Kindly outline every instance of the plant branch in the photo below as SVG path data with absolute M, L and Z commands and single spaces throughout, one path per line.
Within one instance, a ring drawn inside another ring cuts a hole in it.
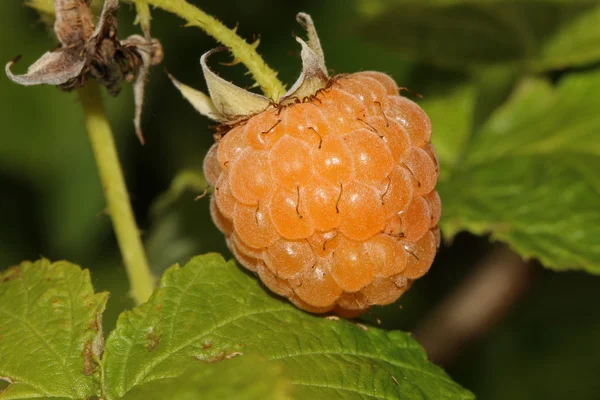
M 427 317 L 418 326 L 414 333 L 415 338 L 426 350 L 430 360 L 441 365 L 449 363 L 465 345 L 469 344 L 484 335 L 491 327 L 505 316 L 510 309 L 525 293 L 531 282 L 534 270 L 533 262 L 524 260 L 517 254 L 504 245 L 498 245 L 454 291 Z
M 177 15 L 186 20 L 189 26 L 195 26 L 200 28 L 221 43 L 229 48 L 235 59 L 243 63 L 251 74 L 266 96 L 275 101 L 277 101 L 285 92 L 285 87 L 277 77 L 277 73 L 268 66 L 256 50 L 259 41 L 250 44 L 236 34 L 235 30 L 231 30 L 215 18 L 207 14 L 198 8 L 188 3 L 184 0 L 132 0 L 137 4 L 143 4 L 155 6 Z
M 137 14 L 136 23 L 140 24 L 141 27 L 147 39 L 151 39 L 150 34 L 150 30 L 151 16 L 150 9 L 148 4 L 141 1 L 135 1 L 136 12 Z
M 98 85 L 95 81 L 89 80 L 83 88 L 79 89 L 79 95 L 84 111 L 86 125 L 98 168 L 106 199 L 108 211 L 111 218 L 131 286 L 131 293 L 136 304 L 140 304 L 148 299 L 153 291 L 154 279 L 149 268 L 131 206 L 111 129 L 106 117 Z
M 135 5 L 138 16 L 136 21 L 140 24 L 145 34 L 149 31 L 151 17 L 149 7 L 151 5 L 172 13 L 187 21 L 187 25 L 198 27 L 221 43 L 229 48 L 235 59 L 244 64 L 265 95 L 276 102 L 286 91 L 284 86 L 277 77 L 277 73 L 268 66 L 256 50 L 259 41 L 250 44 L 236 34 L 235 29 L 231 30 L 215 18 L 183 0 L 131 0 Z M 27 0 L 26 4 L 47 16 L 54 18 L 54 0 Z M 93 3 L 100 3 L 105 0 L 94 0 Z

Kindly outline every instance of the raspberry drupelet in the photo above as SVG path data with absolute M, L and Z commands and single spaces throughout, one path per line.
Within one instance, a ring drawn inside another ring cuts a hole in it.
M 210 99 L 173 79 L 179 90 L 203 114 L 224 123 L 226 133 L 210 149 L 205 159 L 204 170 L 207 181 L 215 188 L 210 207 L 214 222 L 225 235 L 227 243 L 239 263 L 256 274 L 271 291 L 288 299 L 301 309 L 315 313 L 333 312 L 345 317 L 352 317 L 367 311 L 371 306 L 390 304 L 396 300 L 419 278 L 429 270 L 440 243 L 438 224 L 441 213 L 441 201 L 435 189 L 439 170 L 435 152 L 430 142 L 432 129 L 428 115 L 414 102 L 399 95 L 399 89 L 392 78 L 380 72 L 362 72 L 330 78 L 326 71 L 323 54 L 310 17 L 300 13 L 297 18 L 309 32 L 309 44 L 297 38 L 302 45 L 303 73 L 292 89 L 278 101 L 273 101 L 238 88 L 218 77 L 206 65 L 207 52 L 201 60 L 211 95 Z M 231 101 L 232 92 L 237 93 L 235 101 Z

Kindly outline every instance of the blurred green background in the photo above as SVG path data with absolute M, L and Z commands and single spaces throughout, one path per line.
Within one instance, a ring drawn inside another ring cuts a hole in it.
M 447 38 L 445 44 L 435 43 L 436 32 L 448 17 L 404 1 L 300 0 L 296 1 L 190 0 L 231 27 L 239 22 L 239 34 L 250 39 L 260 33 L 260 52 L 289 87 L 300 71 L 299 49 L 291 33 L 303 33 L 294 16 L 300 10 L 312 14 L 321 36 L 329 68 L 339 73 L 375 69 L 392 75 L 398 83 L 424 96 L 424 108 L 432 114 L 434 130 L 458 126 L 452 107 L 436 108 L 436 99 L 445 99 L 475 75 L 483 88 L 479 93 L 473 125 L 481 124 L 495 107 L 503 103 L 524 68 L 554 80 L 574 69 L 594 69 L 597 64 L 587 60 L 566 65 L 528 62 L 530 47 L 514 46 L 507 36 L 493 35 L 495 24 L 516 24 L 518 29 L 533 31 L 537 39 L 557 24 L 568 24 L 576 17 L 598 7 L 598 2 L 579 2 L 571 8 L 568 1 L 530 2 L 523 9 L 516 6 L 501 18 L 493 18 L 505 6 L 496 1 L 479 16 L 482 29 Z M 119 312 L 132 304 L 127 295 L 128 284 L 108 218 L 103 212 L 104 200 L 77 98 L 51 87 L 19 87 L 0 76 L 0 269 L 29 258 L 65 259 L 91 269 L 96 290 L 112 292 L 105 329 L 111 329 Z M 580 272 L 556 273 L 537 267 L 534 282 L 525 296 L 494 329 L 445 366 L 451 377 L 483 399 L 600 399 L 600 284 L 600 278 Z M 152 71 L 144 110 L 143 127 L 147 144 L 141 148 L 133 132 L 133 106 L 131 88 L 126 86 L 119 97 L 106 100 L 137 219 L 143 234 L 153 271 L 158 275 L 171 264 L 188 260 L 192 255 L 213 251 L 229 254 L 222 236 L 213 225 L 208 214 L 208 197 L 194 202 L 195 192 L 186 192 L 173 203 L 159 209 L 155 202 L 181 170 L 200 170 L 205 153 L 212 143 L 212 122 L 197 114 L 173 88 L 160 66 Z M 418 282 L 396 305 L 375 309 L 369 318 L 380 318 L 384 327 L 411 331 L 472 269 L 491 248 L 488 239 L 462 233 L 449 245 L 444 246 L 429 274 Z M 163 66 L 178 79 L 197 88 L 205 89 L 199 62 L 200 55 L 216 43 L 197 28 L 184 28 L 182 20 L 158 10 L 154 11 L 153 36 L 161 39 L 166 55 Z M 23 6 L 21 0 L 4 0 L 0 6 L 0 61 L 7 62 L 19 54 L 24 55 L 19 71 L 57 43 L 35 11 Z M 453 57 L 462 44 L 472 42 L 474 51 L 489 48 L 486 73 L 481 76 L 470 70 L 480 59 Z M 216 69 L 241 86 L 249 86 L 252 82 L 241 65 Z M 124 3 L 119 17 L 122 36 L 134 32 L 132 6 Z M 456 25 L 473 12 L 466 5 L 448 10 Z M 552 45 L 559 49 L 571 46 L 568 35 Z M 411 45 L 420 41 L 427 45 L 416 52 Z M 510 67 L 493 69 L 508 63 Z

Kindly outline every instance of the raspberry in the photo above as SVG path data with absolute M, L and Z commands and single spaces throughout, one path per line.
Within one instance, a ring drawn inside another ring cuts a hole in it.
M 171 78 L 175 85 L 200 113 L 221 123 L 221 132 L 226 131 L 209 151 L 205 159 L 204 170 L 207 181 L 216 189 L 211 201 L 211 214 L 216 225 L 225 234 L 228 246 L 241 264 L 258 275 L 266 286 L 304 310 L 315 313 L 334 312 L 344 317 L 356 316 L 373 306 L 392 303 L 429 270 L 440 242 L 438 223 L 441 213 L 441 203 L 435 187 L 439 171 L 436 155 L 431 142 L 431 124 L 426 114 L 416 103 L 399 95 L 399 89 L 392 78 L 380 72 L 362 72 L 329 79 L 319 39 L 310 16 L 301 12 L 296 18 L 308 32 L 308 43 L 297 37 L 302 49 L 303 71 L 289 92 L 279 99 L 270 99 L 244 90 L 221 78 L 208 68 L 206 60 L 215 50 L 206 53 L 200 58 L 210 97 Z
M 391 304 L 406 291 L 414 280 L 424 275 L 430 267 L 440 242 L 438 223 L 441 211 L 441 202 L 434 188 L 438 177 L 438 164 L 430 142 L 431 125 L 427 116 L 417 104 L 399 95 L 396 83 L 387 75 L 376 72 L 361 72 L 332 79 L 327 87 L 301 102 L 285 105 L 273 105 L 233 127 L 210 150 L 205 160 L 205 176 L 216 189 L 211 201 L 212 217 L 226 237 L 228 245 L 241 264 L 258 275 L 265 285 L 300 308 L 313 313 L 335 312 L 343 316 L 354 316 L 376 305 Z

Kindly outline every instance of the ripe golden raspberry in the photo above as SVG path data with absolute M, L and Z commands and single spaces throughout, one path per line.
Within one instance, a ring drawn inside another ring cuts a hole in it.
M 298 13 L 297 20 L 308 32 L 308 42 L 296 37 L 302 48 L 303 73 L 283 97 L 267 98 L 238 87 L 218 76 L 207 67 L 207 58 L 218 49 L 206 53 L 200 58 L 210 97 L 171 78 L 178 89 L 200 113 L 221 123 L 227 133 L 208 151 L 204 166 L 205 177 L 216 190 L 210 202 L 213 220 L 226 237 L 228 246 L 241 264 L 258 275 L 266 286 L 304 310 L 316 313 L 332 311 L 346 317 L 356 316 L 373 306 L 392 303 L 408 289 L 414 280 L 425 274 L 431 266 L 440 241 L 438 225 L 441 212 L 440 198 L 434 189 L 438 176 L 438 163 L 431 142 L 431 123 L 418 104 L 399 95 L 396 83 L 387 75 L 376 72 L 362 72 L 334 78 L 328 76 L 324 55 L 312 19 L 306 13 Z
M 286 105 L 273 105 L 232 128 L 209 151 L 204 164 L 205 175 L 215 190 L 211 203 L 212 216 L 217 226 L 226 235 L 228 246 L 242 265 L 257 273 L 266 286 L 306 311 L 318 313 L 333 311 L 343 316 L 357 315 L 375 305 L 393 303 L 408 289 L 413 281 L 426 273 L 430 267 L 440 242 L 438 223 L 441 211 L 441 202 L 434 188 L 438 177 L 438 165 L 434 149 L 430 143 L 431 124 L 423 110 L 412 101 L 399 95 L 396 83 L 387 75 L 376 72 L 361 72 L 331 79 L 329 85 L 303 101 Z

